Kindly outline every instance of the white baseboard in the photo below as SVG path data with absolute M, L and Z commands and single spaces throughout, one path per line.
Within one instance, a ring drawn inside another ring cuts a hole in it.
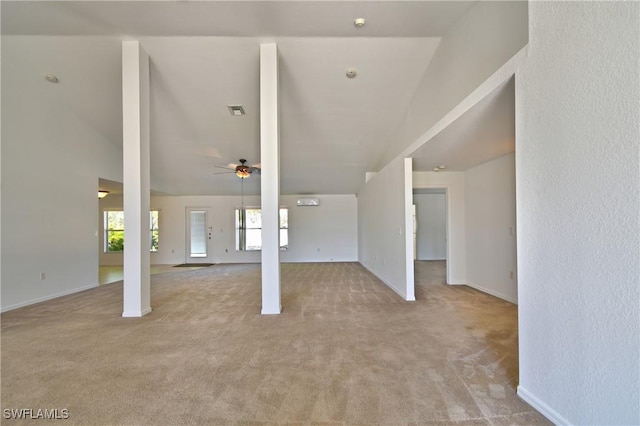
M 526 402 L 552 422 L 558 426 L 573 426 L 570 422 L 534 395 L 521 386 L 517 386 L 517 394 L 520 398 Z
M 517 305 L 517 299 L 512 298 L 494 290 L 490 289 L 484 287 L 471 282 L 468 282 L 466 285 L 473 288 L 483 292 L 499 298 L 507 301 Z
M 3 307 L 0 310 L 0 312 L 5 312 L 23 307 L 42 302 L 83 291 L 98 287 L 99 286 L 98 282 L 87 286 L 81 287 L 58 293 L 51 295 L 41 297 L 23 302 Z
M 133 311 L 123 312 L 122 317 L 125 318 L 133 318 L 142 317 L 152 312 L 152 308 L 148 307 L 141 311 Z

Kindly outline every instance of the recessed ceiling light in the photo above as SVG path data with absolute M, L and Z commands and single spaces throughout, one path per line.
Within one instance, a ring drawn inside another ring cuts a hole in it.
M 228 108 L 232 116 L 240 116 L 245 115 L 245 111 L 242 105 L 229 105 Z
M 364 18 L 358 18 L 354 20 L 354 26 L 357 28 L 362 28 L 365 24 L 366 22 Z
M 437 167 L 441 170 L 446 169 L 447 166 L 445 165 L 441 165 Z
M 58 83 L 59 81 L 56 75 L 49 73 L 43 76 L 45 80 L 46 80 L 52 83 Z
M 351 79 L 356 77 L 357 75 L 357 70 L 354 68 L 348 68 L 346 72 L 346 76 Z
M 434 173 L 435 172 L 438 172 L 440 169 L 437 167 L 433 168 Z

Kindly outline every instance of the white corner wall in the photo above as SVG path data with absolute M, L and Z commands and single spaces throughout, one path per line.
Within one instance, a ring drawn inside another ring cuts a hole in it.
M 599 424 L 640 424 L 640 170 L 638 153 L 640 140 L 640 2 L 529 2 L 530 38 L 527 57 L 516 77 L 516 147 L 519 294 L 520 376 L 518 394 L 558 424 L 592 425 Z
M 289 249 L 281 252 L 281 262 L 308 262 L 357 261 L 357 200 L 355 195 L 336 195 L 322 194 L 313 196 L 320 199 L 320 207 L 297 207 L 296 202 L 298 195 L 284 195 L 280 197 L 281 206 L 289 208 Z M 242 204 L 240 196 L 153 196 L 151 200 L 151 208 L 159 211 L 159 251 L 151 254 L 151 264 L 179 264 L 185 262 L 186 239 L 185 211 L 187 207 L 210 207 L 213 232 L 211 246 L 213 263 L 260 263 L 260 252 L 235 252 L 235 223 L 234 210 Z M 102 209 L 122 209 L 122 196 L 110 196 L 101 200 L 99 216 L 100 229 L 103 229 Z M 103 253 L 104 242 L 102 235 L 99 244 L 101 265 L 122 265 L 122 253 Z M 244 206 L 260 207 L 260 196 L 244 196 Z
M 415 300 L 413 269 L 413 236 L 412 229 L 413 225 L 411 203 L 412 180 L 410 159 L 399 158 L 393 161 L 365 183 L 358 194 L 358 260 L 368 270 L 406 300 Z
M 414 193 L 413 197 L 416 208 L 417 236 L 417 260 L 445 260 L 447 244 L 446 241 L 446 218 L 447 214 L 446 203 L 446 194 L 431 193 L 419 194 Z
M 516 215 L 515 173 L 515 154 L 510 154 L 465 171 L 465 183 L 467 275 L 467 285 L 517 304 Z
M 121 123 L 121 95 L 110 91 L 108 87 L 121 87 L 120 41 L 99 37 L 86 38 L 5 36 L 1 39 L 2 71 L 2 135 L 2 207 L 1 310 L 5 311 L 98 285 L 98 223 L 96 219 L 98 177 L 122 180 Z M 80 78 L 72 78 L 77 66 L 62 60 L 62 52 L 75 54 L 86 70 Z M 73 103 L 77 96 L 88 96 L 99 103 L 85 110 Z M 61 83 L 52 84 L 42 78 L 42 74 L 53 71 L 57 73 Z
M 382 164 L 387 163 L 420 137 L 461 102 L 528 43 L 528 2 L 519 0 L 513 1 L 479 1 L 444 35 L 410 103 L 405 119 L 387 153 Z
M 447 247 L 447 283 L 452 285 L 459 284 L 466 284 L 466 239 L 465 206 L 465 181 L 464 172 L 413 172 L 413 189 L 430 188 L 442 188 L 447 190 L 447 233 L 449 237 Z

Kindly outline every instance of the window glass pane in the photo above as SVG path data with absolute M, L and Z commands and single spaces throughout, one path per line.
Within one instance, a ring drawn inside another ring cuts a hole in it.
M 122 252 L 124 249 L 124 211 L 107 211 L 105 214 L 105 252 Z
M 261 229 L 246 229 L 246 250 L 261 250 Z
M 235 213 L 236 229 L 236 250 L 242 251 L 245 250 L 261 250 L 262 246 L 262 234 L 261 209 L 248 208 L 246 209 L 236 209 Z M 281 248 L 288 248 L 288 208 L 279 209 L 280 245 Z
M 288 248 L 288 229 L 280 229 L 280 239 L 279 244 L 280 248 Z
M 246 225 L 247 229 L 261 229 L 261 209 L 246 209 Z
M 124 249 L 124 211 L 104 211 L 104 229 L 105 252 L 122 252 Z M 159 245 L 159 227 L 158 223 L 159 212 L 155 210 L 150 212 L 150 232 L 149 237 L 150 251 L 158 251 Z
M 190 220 L 190 243 L 191 241 L 190 250 L 190 257 L 207 257 L 207 244 L 206 221 L 206 211 L 191 211 Z
M 288 228 L 288 209 L 284 208 L 283 208 L 279 210 L 279 215 L 280 223 L 279 227 L 282 229 L 284 228 Z
M 159 247 L 159 241 L 158 218 L 158 211 L 150 211 L 150 230 L 151 248 L 150 248 L 152 252 L 157 252 Z

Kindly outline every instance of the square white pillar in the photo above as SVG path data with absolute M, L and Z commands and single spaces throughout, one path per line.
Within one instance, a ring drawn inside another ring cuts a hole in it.
M 279 314 L 281 310 L 280 261 L 279 234 L 279 201 L 280 183 L 279 146 L 278 87 L 278 53 L 276 44 L 260 44 L 260 116 L 261 138 L 261 205 L 262 227 L 262 314 Z
M 125 238 L 124 261 L 123 317 L 141 317 L 151 312 L 150 301 L 150 212 L 150 185 L 149 86 L 149 57 L 138 41 L 125 41 L 123 45 L 122 56 L 123 90 L 123 189 Z

